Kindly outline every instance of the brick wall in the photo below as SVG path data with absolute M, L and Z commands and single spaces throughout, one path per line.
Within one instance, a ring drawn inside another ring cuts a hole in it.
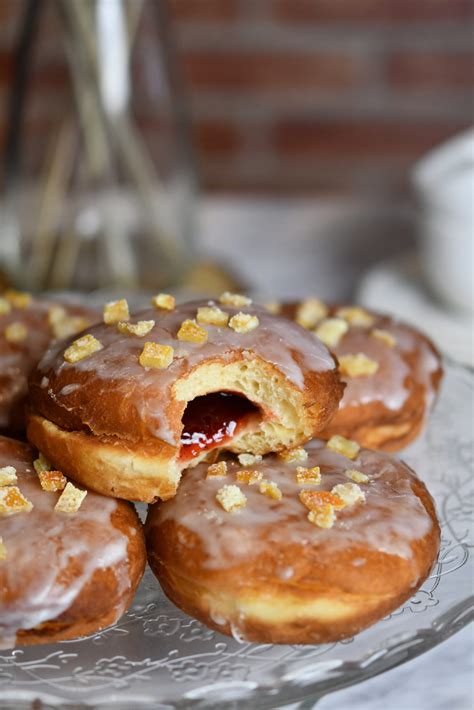
M 306 193 L 356 193 L 392 196 L 406 190 L 408 170 L 412 163 L 429 148 L 472 123 L 474 68 L 472 46 L 474 0 L 168 0 L 183 79 L 189 99 L 195 143 L 203 185 L 211 190 Z M 0 108 L 11 70 L 10 49 L 21 0 L 0 0 Z M 37 67 L 37 81 L 43 82 L 43 100 L 35 115 L 35 122 L 48 121 L 48 111 L 61 106 L 61 86 L 65 74 L 56 60 L 45 68 Z

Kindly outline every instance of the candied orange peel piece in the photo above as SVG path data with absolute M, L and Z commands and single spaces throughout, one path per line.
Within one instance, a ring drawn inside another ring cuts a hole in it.
M 117 324 L 117 328 L 120 333 L 132 335 L 138 337 L 143 337 L 148 334 L 152 330 L 155 325 L 155 320 L 141 320 L 136 323 L 132 323 L 121 321 Z
M 5 315 L 7 315 L 11 310 L 11 305 L 7 300 L 6 298 L 2 297 L 0 297 L 0 316 Z
M 3 467 L 0 467 L 0 487 L 8 486 L 16 482 L 17 480 L 16 468 L 12 466 L 7 466 Z
M 24 309 L 28 308 L 32 301 L 32 297 L 30 293 L 9 289 L 3 293 L 5 298 L 13 307 Z
M 64 490 L 67 483 L 67 479 L 60 471 L 52 470 L 46 471 L 40 471 L 38 474 L 39 479 L 42 489 L 47 492 L 56 492 Z
M 20 322 L 12 322 L 5 328 L 4 333 L 5 339 L 10 343 L 15 344 L 23 342 L 28 336 L 28 330 L 26 325 Z
M 225 292 L 220 296 L 219 300 L 221 304 L 238 308 L 247 306 L 251 305 L 252 301 L 250 298 L 241 294 Z
M 310 510 L 307 516 L 309 522 L 318 527 L 325 529 L 333 527 L 336 517 L 335 511 L 333 505 L 326 503 L 313 510 Z
M 43 471 L 47 471 L 52 470 L 53 467 L 43 454 L 39 453 L 37 458 L 33 462 L 33 466 L 37 474 Z
M 329 348 L 333 348 L 337 346 L 343 336 L 347 333 L 349 326 L 345 320 L 340 318 L 329 318 L 321 322 L 314 332 L 317 337 Z
M 265 302 L 264 307 L 267 311 L 268 312 L 272 314 L 277 315 L 281 312 L 281 305 L 278 301 L 274 300 L 274 301 Z
M 216 500 L 226 512 L 237 512 L 246 506 L 247 502 L 247 498 L 237 485 L 226 485 L 220 488 L 216 494 Z
M 383 329 L 375 329 L 371 332 L 371 336 L 385 343 L 389 347 L 394 348 L 397 342 L 396 337 L 388 331 Z
M 226 461 L 221 461 L 216 463 L 215 463 L 208 466 L 206 474 L 206 478 L 224 478 L 227 474 L 227 465 Z
M 103 311 L 103 319 L 105 324 L 116 324 L 122 321 L 128 321 L 130 317 L 129 305 L 126 299 L 119 299 L 121 300 L 112 301 L 105 304 Z
M 370 327 L 375 321 L 374 317 L 363 308 L 358 306 L 340 307 L 336 313 L 337 317 L 344 319 L 353 326 L 366 327 Z
M 306 461 L 308 457 L 307 451 L 302 447 L 294 447 L 296 448 L 286 450 L 279 452 L 278 456 L 284 461 L 288 463 L 299 462 Z
M 262 481 L 263 479 L 263 473 L 257 470 L 245 469 L 240 470 L 236 473 L 237 481 L 240 483 L 247 485 L 253 485 Z
M 346 457 L 347 458 L 352 459 L 356 458 L 360 450 L 360 445 L 356 442 L 339 435 L 333 435 L 326 443 L 326 447 L 333 451 Z
M 358 502 L 365 502 L 365 494 L 357 484 L 348 482 L 343 484 L 338 484 L 333 487 L 331 493 L 335 495 L 342 500 L 344 507 L 353 505 Z
M 295 321 L 300 325 L 308 329 L 314 328 L 317 324 L 320 321 L 327 316 L 328 310 L 327 306 L 318 298 L 311 297 L 304 300 L 298 305 L 295 316 Z
M 69 316 L 65 308 L 56 304 L 48 309 L 48 323 L 55 338 L 67 338 L 80 332 L 90 325 L 90 321 L 83 316 Z
M 231 329 L 240 334 L 244 334 L 252 331 L 256 329 L 259 325 L 259 320 L 257 316 L 241 312 L 239 312 L 230 319 L 228 324 Z
M 363 352 L 354 354 L 341 355 L 338 357 L 339 365 L 339 370 L 341 374 L 350 378 L 369 376 L 375 374 L 379 367 L 379 363 L 366 356 Z
M 225 312 L 216 306 L 207 306 L 198 308 L 196 316 L 197 323 L 222 327 L 226 326 L 229 320 L 229 315 Z
M 242 453 L 237 456 L 239 462 L 241 466 L 247 467 L 252 466 L 262 461 L 262 456 L 257 454 Z
M 17 486 L 8 486 L 0 488 L 0 515 L 10 515 L 25 512 L 30 512 L 34 505 L 24 497 L 20 490 Z
M 174 297 L 172 295 L 165 293 L 160 293 L 152 297 L 151 303 L 156 309 L 161 310 L 168 310 L 170 311 L 175 309 L 176 302 Z
M 321 483 L 321 474 L 319 466 L 309 468 L 298 466 L 296 469 L 296 480 L 299 485 L 307 485 L 312 484 L 317 485 Z
M 68 482 L 61 494 L 54 508 L 56 512 L 68 513 L 69 514 L 76 513 L 80 508 L 87 494 L 87 491 L 76 488 L 71 482 Z
M 282 493 L 280 488 L 275 482 L 271 481 L 262 481 L 259 485 L 259 492 L 264 495 L 272 499 L 276 500 L 280 500 L 282 497 Z
M 174 356 L 174 351 L 173 347 L 152 342 L 146 342 L 142 351 L 139 357 L 139 362 L 141 366 L 145 368 L 166 369 L 172 364 Z
M 345 507 L 344 501 L 336 493 L 327 491 L 318 491 L 307 489 L 303 489 L 299 494 L 300 501 L 310 510 L 314 510 L 326 504 L 332 505 L 335 510 L 341 509 Z
M 368 475 L 358 470 L 354 469 L 348 469 L 344 471 L 345 476 L 349 478 L 354 482 L 360 484 L 360 483 L 364 484 L 368 483 L 370 479 Z
M 64 352 L 64 359 L 68 362 L 72 364 L 76 363 L 103 349 L 103 346 L 100 341 L 90 334 L 86 334 L 73 342 Z
M 208 338 L 208 333 L 206 329 L 202 327 L 194 320 L 187 319 L 182 322 L 177 334 L 177 338 L 182 341 L 192 343 L 203 344 L 207 342 Z

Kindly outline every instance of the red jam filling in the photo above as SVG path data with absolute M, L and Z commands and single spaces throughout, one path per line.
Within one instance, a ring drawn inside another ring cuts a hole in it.
M 181 437 L 181 460 L 188 460 L 206 451 L 226 443 L 247 423 L 250 417 L 258 412 L 258 408 L 245 398 L 232 393 L 219 392 L 198 397 L 188 403 L 183 416 L 183 431 Z

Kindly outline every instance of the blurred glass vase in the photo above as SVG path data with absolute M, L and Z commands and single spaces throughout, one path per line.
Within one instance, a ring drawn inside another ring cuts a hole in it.
M 0 262 L 19 286 L 35 289 L 91 289 L 104 288 L 150 289 L 177 284 L 191 262 L 195 180 L 186 114 L 175 66 L 166 18 L 161 0 L 28 0 L 18 46 L 18 62 L 12 91 L 5 166 L 5 185 L 1 216 Z M 47 103 L 44 96 L 53 90 L 52 99 Z

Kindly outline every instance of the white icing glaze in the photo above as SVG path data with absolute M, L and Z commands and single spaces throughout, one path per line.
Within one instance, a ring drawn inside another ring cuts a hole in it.
M 321 466 L 322 480 L 320 485 L 300 486 L 295 481 L 296 464 L 286 463 L 272 454 L 254 467 L 263 472 L 266 479 L 277 483 L 283 494 L 282 500 L 274 500 L 260 494 L 257 486 L 240 485 L 247 498 L 247 506 L 235 513 L 225 513 L 216 501 L 216 491 L 225 484 L 236 483 L 235 473 L 242 468 L 236 461 L 229 461 L 227 478 L 206 479 L 207 465 L 201 464 L 184 474 L 176 498 L 153 506 L 149 522 L 151 526 L 172 520 L 194 532 L 199 538 L 207 555 L 205 564 L 209 569 L 232 567 L 262 554 L 269 545 L 278 549 L 291 544 L 321 546 L 334 552 L 356 545 L 409 559 L 412 555 L 411 544 L 425 536 L 432 527 L 432 521 L 420 500 L 411 489 L 416 475 L 401 462 L 387 454 L 362 449 L 356 460 L 351 460 L 326 448 L 322 442 L 312 441 L 305 447 L 309 454 L 305 467 Z M 349 482 L 343 471 L 353 468 L 362 471 L 370 477 L 370 482 L 361 486 L 366 496 L 366 502 L 356 504 L 337 512 L 336 522 L 331 529 L 320 529 L 307 521 L 307 510 L 298 497 L 302 488 L 329 491 L 337 484 Z M 289 579 L 294 573 L 285 563 L 278 574 L 283 579 Z
M 351 378 L 343 377 L 346 387 L 339 408 L 353 407 L 378 401 L 391 410 L 395 411 L 403 407 L 411 391 L 407 386 L 407 378 L 411 375 L 424 389 L 425 405 L 429 409 L 433 402 L 435 392 L 432 381 L 432 376 L 440 367 L 439 359 L 433 351 L 424 336 L 408 326 L 391 318 L 383 316 L 375 316 L 375 325 L 369 328 L 352 326 L 333 349 L 335 356 L 362 353 L 379 364 L 378 370 L 373 375 Z M 385 330 L 396 338 L 396 345 L 392 347 L 370 334 L 374 328 Z
M 248 357 L 258 356 L 274 365 L 299 388 L 304 388 L 304 372 L 320 372 L 335 369 L 335 363 L 328 351 L 312 334 L 298 326 L 266 312 L 263 308 L 256 307 L 234 308 L 221 306 L 231 316 L 240 310 L 258 315 L 260 323 L 256 329 L 247 333 L 237 333 L 229 327 L 204 326 L 209 335 L 208 342 L 203 344 L 184 342 L 177 339 L 177 333 L 183 320 L 195 318 L 198 307 L 206 305 L 207 300 L 180 305 L 173 311 L 151 309 L 134 316 L 131 320 L 155 320 L 155 327 L 143 338 L 123 334 L 113 325 L 100 324 L 88 330 L 101 342 L 103 349 L 72 365 L 63 359 L 64 346 L 52 345 L 38 367 L 40 377 L 47 376 L 54 384 L 47 393 L 56 401 L 59 394 L 63 395 L 60 406 L 68 407 L 67 391 L 58 384 L 62 373 L 67 373 L 69 386 L 76 383 L 82 386 L 79 392 L 74 392 L 74 403 L 87 412 L 100 396 L 112 387 L 121 392 L 128 402 L 132 402 L 139 418 L 153 435 L 171 444 L 178 444 L 177 433 L 171 429 L 165 408 L 171 400 L 171 387 L 180 378 L 186 376 L 194 367 L 216 358 L 229 362 L 245 350 Z M 154 342 L 174 347 L 174 360 L 167 369 L 146 369 L 140 366 L 138 359 L 145 342 Z M 85 380 L 92 376 L 94 382 L 93 403 Z
M 89 492 L 77 513 L 69 514 L 54 512 L 54 506 L 60 494 L 43 491 L 32 466 L 32 456 L 27 446 L 16 442 L 13 455 L 11 440 L 0 437 L 0 466 L 11 465 L 17 469 L 18 485 L 22 493 L 34 506 L 31 512 L 0 517 L 0 534 L 7 549 L 7 559 L 0 562 L 0 648 L 7 648 L 15 644 L 16 633 L 20 629 L 31 629 L 42 623 L 56 618 L 69 608 L 83 588 L 88 584 L 97 570 L 117 566 L 116 574 L 120 597 L 131 587 L 127 562 L 128 537 L 111 525 L 111 516 L 117 509 L 117 501 Z M 76 572 L 64 579 L 64 574 L 74 559 Z M 117 610 L 117 617 L 125 610 L 121 608 Z
M 28 307 L 24 308 L 12 307 L 9 313 L 0 315 L 0 430 L 5 429 L 9 426 L 11 407 L 26 396 L 27 388 L 27 377 L 44 353 L 52 339 L 52 334 L 48 321 L 48 312 L 52 306 L 59 305 L 50 301 L 33 299 Z M 27 329 L 27 336 L 23 341 L 16 343 L 11 343 L 6 340 L 4 333 L 7 326 L 17 322 L 24 324 Z M 65 304 L 61 304 L 68 315 L 77 315 L 90 317 L 91 322 L 95 319 L 91 310 L 76 306 Z

